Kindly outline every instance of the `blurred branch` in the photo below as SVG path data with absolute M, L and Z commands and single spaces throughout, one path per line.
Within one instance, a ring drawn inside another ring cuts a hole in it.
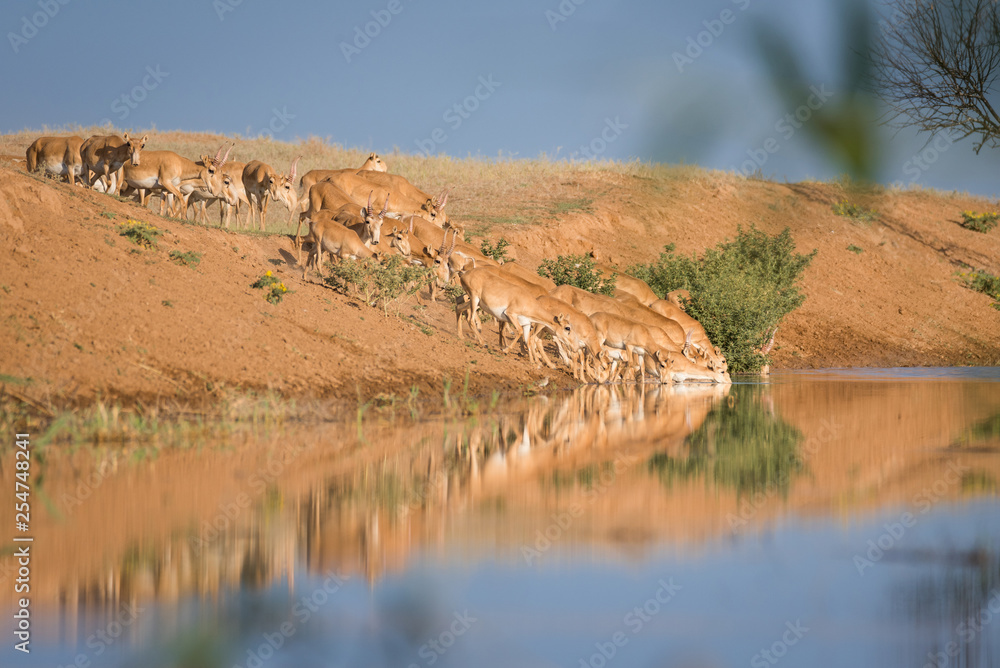
M 974 150 L 978 153 L 984 145 L 995 147 L 1000 143 L 1000 118 L 991 100 L 1000 62 L 1000 9 L 994 0 L 943 0 L 931 3 L 924 0 L 892 0 L 880 21 L 881 34 L 872 50 L 876 90 L 890 108 L 890 124 L 900 127 L 915 126 L 921 131 L 932 133 L 948 129 L 960 138 L 975 137 Z

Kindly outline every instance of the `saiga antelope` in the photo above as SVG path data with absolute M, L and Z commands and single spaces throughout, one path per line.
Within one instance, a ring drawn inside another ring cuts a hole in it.
M 148 139 L 148 135 L 143 135 L 141 139 L 131 138 L 127 132 L 122 136 L 114 135 L 101 136 L 96 135 L 89 138 L 82 144 L 81 153 L 84 180 L 90 188 L 94 188 L 99 179 L 104 184 L 106 192 L 119 196 L 123 183 L 122 175 L 123 167 L 127 163 L 137 167 L 140 163 L 141 150 Z
M 82 179 L 83 163 L 81 155 L 81 150 L 84 140 L 78 136 L 68 137 L 39 137 L 30 145 L 26 152 L 26 167 L 29 174 L 41 169 L 46 173 L 65 175 L 70 185 L 74 185 L 78 177 Z
M 276 173 L 268 164 L 256 160 L 252 161 L 245 166 L 242 174 L 242 179 L 250 205 L 250 227 L 253 228 L 254 213 L 258 213 L 261 231 L 265 230 L 265 221 L 268 204 L 271 199 L 277 199 L 283 202 L 290 212 L 289 226 L 292 222 L 292 218 L 299 205 L 299 196 L 294 182 L 296 173 L 296 168 L 299 158 L 293 160 L 289 175 Z

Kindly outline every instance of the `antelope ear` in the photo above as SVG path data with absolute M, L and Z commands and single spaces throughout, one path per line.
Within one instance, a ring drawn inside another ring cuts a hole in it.
M 142 139 L 141 139 L 140 144 L 141 146 L 145 146 L 144 145 L 148 139 L 148 135 L 143 135 Z
M 367 211 L 366 207 L 362 207 L 360 210 L 360 215 L 363 219 L 367 217 Z
M 124 132 L 123 135 L 123 141 L 127 143 L 129 140 L 129 134 L 128 132 Z

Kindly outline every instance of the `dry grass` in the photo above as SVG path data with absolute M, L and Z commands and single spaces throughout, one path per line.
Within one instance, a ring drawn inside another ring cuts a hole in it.
M 723 172 L 714 172 L 691 166 L 672 166 L 638 162 L 603 161 L 580 163 L 551 160 L 543 156 L 534 160 L 502 156 L 454 158 L 449 156 L 424 157 L 397 151 L 383 156 L 392 173 L 399 174 L 434 196 L 446 188 L 450 188 L 449 213 L 466 224 L 470 236 L 486 236 L 494 225 L 528 225 L 541 223 L 565 213 L 587 212 L 591 204 L 627 180 L 660 189 L 673 182 L 703 178 L 736 178 Z M 134 134 L 150 134 L 146 148 L 152 150 L 170 150 L 193 159 L 205 153 L 213 154 L 225 142 L 236 142 L 230 158 L 240 161 L 262 160 L 280 171 L 288 170 L 293 159 L 299 155 L 298 177 L 312 169 L 333 169 L 362 164 L 370 151 L 359 149 L 348 149 L 318 137 L 292 142 L 209 133 L 162 131 L 152 129 L 129 129 Z M 0 156 L 22 156 L 34 138 L 45 135 L 76 134 L 85 137 L 95 134 L 122 133 L 120 128 L 70 126 L 63 128 L 44 128 L 0 136 Z M 269 233 L 288 234 L 295 230 L 288 226 L 289 212 L 280 204 L 272 203 L 267 218 L 267 228 Z M 215 207 L 208 216 L 213 225 L 219 220 Z

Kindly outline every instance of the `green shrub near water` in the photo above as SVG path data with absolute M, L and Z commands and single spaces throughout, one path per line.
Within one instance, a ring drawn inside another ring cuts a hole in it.
M 549 278 L 559 285 L 570 285 L 596 294 L 613 295 L 616 287 L 615 273 L 605 278 L 597 268 L 593 258 L 587 255 L 559 255 L 555 260 L 543 259 L 537 271 L 540 276 Z
M 816 250 L 807 255 L 794 252 L 794 243 L 788 229 L 773 237 L 751 226 L 749 230 L 738 228 L 736 240 L 723 242 L 705 252 L 701 257 L 676 255 L 673 245 L 667 245 L 655 263 L 630 267 L 626 273 L 643 280 L 660 296 L 681 287 L 687 289 L 692 297 L 686 311 L 701 323 L 712 342 L 721 348 L 733 373 L 755 373 L 770 362 L 769 357 L 759 352 L 783 317 L 800 306 L 806 298 L 799 291 L 797 283 L 802 273 L 816 255 Z

